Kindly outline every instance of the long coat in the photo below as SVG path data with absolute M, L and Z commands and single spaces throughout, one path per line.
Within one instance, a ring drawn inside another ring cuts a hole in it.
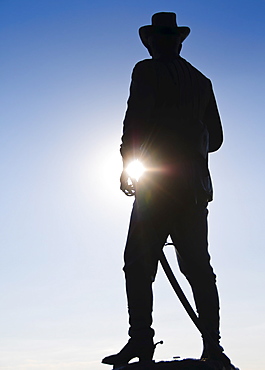
M 200 198 L 211 202 L 213 193 L 211 180 L 208 165 L 208 153 L 218 150 L 223 140 L 222 128 L 217 106 L 212 87 L 211 81 L 183 58 L 179 57 L 171 60 L 146 59 L 137 63 L 133 70 L 127 109 L 123 125 L 123 132 L 121 148 L 121 154 L 125 162 L 140 157 L 148 167 L 163 169 L 168 168 L 173 174 L 175 180 L 187 184 L 187 188 L 196 201 Z

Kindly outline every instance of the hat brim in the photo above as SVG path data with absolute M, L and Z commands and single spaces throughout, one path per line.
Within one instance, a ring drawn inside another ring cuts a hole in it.
M 185 26 L 167 27 L 156 26 L 150 25 L 146 25 L 148 26 L 144 26 L 139 29 L 139 35 L 141 40 L 145 47 L 149 47 L 148 40 L 149 36 L 150 36 L 155 33 L 166 34 L 176 34 L 180 35 L 181 41 L 182 42 L 186 39 L 190 32 L 190 28 Z

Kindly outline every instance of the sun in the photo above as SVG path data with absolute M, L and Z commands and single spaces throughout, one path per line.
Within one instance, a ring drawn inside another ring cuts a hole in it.
M 145 171 L 145 167 L 138 159 L 131 162 L 126 169 L 126 171 L 131 179 L 138 181 L 141 176 L 142 176 Z

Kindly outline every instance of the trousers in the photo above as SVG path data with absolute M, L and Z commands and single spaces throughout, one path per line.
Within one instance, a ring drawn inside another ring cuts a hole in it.
M 205 327 L 218 342 L 219 338 L 219 300 L 216 282 L 216 276 L 211 265 L 207 237 L 208 232 L 207 219 L 208 212 L 206 200 L 195 201 L 184 191 L 178 191 L 174 194 L 174 186 L 167 187 L 163 186 L 156 186 L 155 190 L 146 188 L 138 189 L 132 211 L 124 256 L 124 268 L 129 319 L 129 334 L 132 338 L 154 337 L 154 331 L 152 327 L 153 293 L 152 285 L 155 279 L 158 266 L 159 254 L 169 235 L 175 245 L 179 268 L 189 282 L 192 290 L 197 312 Z

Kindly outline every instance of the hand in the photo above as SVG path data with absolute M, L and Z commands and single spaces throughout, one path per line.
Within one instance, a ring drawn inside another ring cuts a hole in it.
M 135 194 L 135 188 L 133 184 L 130 184 L 128 183 L 129 177 L 125 170 L 123 170 L 121 174 L 120 181 L 120 189 L 126 194 L 124 195 L 130 196 L 134 196 Z

